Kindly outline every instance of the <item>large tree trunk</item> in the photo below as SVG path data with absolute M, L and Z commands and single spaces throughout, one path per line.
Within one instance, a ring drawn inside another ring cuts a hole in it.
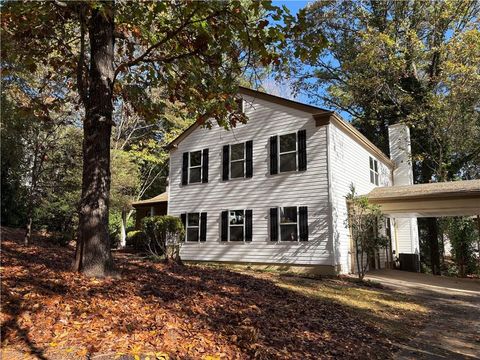
M 108 232 L 109 201 L 110 179 L 110 142 L 113 110 L 112 97 L 114 74 L 113 62 L 114 58 L 114 2 L 102 2 L 100 8 L 93 9 L 88 25 L 91 56 L 89 74 L 89 82 L 88 97 L 85 104 L 86 108 L 86 117 L 84 123 L 83 158 L 82 196 L 80 208 L 79 231 L 79 238 L 77 242 L 76 263 L 77 270 L 89 276 L 102 277 L 110 275 L 113 270 L 113 263 Z
M 438 239 L 438 226 L 436 218 L 427 218 L 426 220 L 427 224 L 428 236 L 430 248 L 430 253 L 432 273 L 435 275 L 441 275 L 440 266 L 440 259 Z

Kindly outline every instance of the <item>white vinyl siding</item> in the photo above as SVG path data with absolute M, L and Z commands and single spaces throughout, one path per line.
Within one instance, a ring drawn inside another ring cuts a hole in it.
M 316 127 L 312 114 L 271 102 L 244 96 L 245 102 L 244 110 L 249 118 L 248 124 L 240 124 L 229 132 L 215 125 L 212 129 L 197 128 L 171 152 L 170 165 L 169 214 L 177 216 L 188 211 L 208 211 L 207 239 L 205 243 L 185 243 L 181 249 L 182 259 L 189 260 L 217 261 L 309 265 L 324 265 L 333 266 L 332 245 L 329 241 L 329 219 L 326 127 Z M 307 170 L 302 172 L 289 172 L 270 175 L 269 166 L 269 137 L 298 132 L 301 128 L 306 130 L 308 163 Z M 270 241 L 269 208 L 300 204 L 309 208 L 308 218 L 309 236 L 308 242 L 292 241 Z M 222 181 L 222 148 L 224 144 L 244 143 L 249 140 L 253 140 L 253 177 L 240 181 Z M 252 242 L 241 242 L 221 241 L 221 212 L 227 209 L 253 209 Z M 182 153 L 209 147 L 209 182 L 200 187 L 181 187 Z
M 328 128 L 329 136 L 329 158 L 331 189 L 332 215 L 331 219 L 333 231 L 331 235 L 334 248 L 336 265 L 341 267 L 341 272 L 346 273 L 350 272 L 353 265 L 351 261 L 349 229 L 345 226 L 347 217 L 347 205 L 345 197 L 350 191 L 350 186 L 353 184 L 358 195 L 365 195 L 377 186 L 370 182 L 370 160 L 374 155 L 344 132 L 333 124 L 330 124 L 323 127 Z M 390 167 L 378 160 L 378 180 L 379 186 L 392 186 Z

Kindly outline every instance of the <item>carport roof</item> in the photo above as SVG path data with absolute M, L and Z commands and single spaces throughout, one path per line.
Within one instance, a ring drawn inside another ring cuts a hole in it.
M 367 196 L 371 202 L 381 205 L 383 212 L 388 215 L 411 217 L 411 216 L 420 217 L 458 216 L 465 215 L 476 215 L 480 214 L 480 180 L 467 180 L 463 181 L 458 181 L 422 184 L 396 186 L 375 188 Z

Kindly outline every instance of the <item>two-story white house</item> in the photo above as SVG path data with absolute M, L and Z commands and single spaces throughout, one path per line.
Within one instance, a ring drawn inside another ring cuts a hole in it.
M 403 182 L 412 174 L 402 146 L 395 145 L 398 165 L 384 154 L 351 125 L 330 111 L 241 87 L 239 95 L 249 121 L 229 131 L 217 126 L 207 129 L 194 124 L 170 144 L 170 173 L 168 193 L 168 214 L 182 217 L 186 230 L 186 238 L 180 252 L 183 260 L 308 267 L 317 272 L 335 274 L 353 272 L 352 244 L 346 224 L 347 203 L 345 198 L 352 183 L 359 194 L 365 194 L 379 186 L 392 186 L 396 176 Z M 394 252 L 419 253 L 416 219 L 389 219 L 390 231 Z M 383 267 L 392 249 L 379 253 L 373 267 Z M 404 128 L 391 127 L 390 131 L 391 143 L 396 144 Z

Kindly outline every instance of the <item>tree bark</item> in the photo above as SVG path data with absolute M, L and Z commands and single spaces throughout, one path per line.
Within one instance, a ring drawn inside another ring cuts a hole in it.
M 430 247 L 430 253 L 432 273 L 435 275 L 440 275 L 440 259 L 438 239 L 438 227 L 436 218 L 427 218 L 426 220 L 427 224 L 428 236 Z
M 88 97 L 85 102 L 86 114 L 84 122 L 82 195 L 80 208 L 79 229 L 79 238 L 77 242 L 76 263 L 77 270 L 88 276 L 103 277 L 113 274 L 113 262 L 108 231 L 109 203 L 109 196 L 111 176 L 110 169 L 110 140 L 111 134 L 113 105 L 112 101 L 114 74 L 114 2 L 102 2 L 100 7 L 93 9 L 88 24 L 90 47 L 90 60 Z

